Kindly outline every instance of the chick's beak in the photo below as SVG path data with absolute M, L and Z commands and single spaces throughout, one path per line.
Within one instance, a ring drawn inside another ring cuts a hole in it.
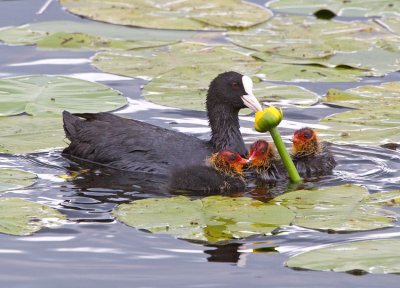
M 291 141 L 295 144 L 297 144 L 301 142 L 301 140 L 297 137 L 299 136 L 295 135 L 293 136 Z
M 248 162 L 248 160 L 244 158 L 240 158 L 240 161 L 239 159 L 238 163 L 243 166 L 247 164 Z

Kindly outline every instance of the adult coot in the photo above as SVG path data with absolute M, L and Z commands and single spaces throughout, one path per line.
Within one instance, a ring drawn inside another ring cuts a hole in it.
M 236 153 L 229 150 L 224 150 L 213 154 L 208 160 L 208 165 L 197 165 L 186 167 L 183 169 L 175 169 L 171 174 L 168 185 L 170 189 L 177 190 L 211 192 L 233 192 L 242 191 L 246 185 L 242 176 L 243 172 L 243 167 L 247 164 L 247 160 Z
M 328 175 L 332 174 L 332 170 L 337 165 L 333 155 L 330 150 L 329 143 L 325 142 L 320 142 L 318 135 L 313 129 L 306 127 L 294 132 L 292 140 L 293 143 L 292 148 L 292 158 L 300 175 L 307 178 Z
M 123 118 L 107 113 L 98 113 L 72 114 L 64 110 L 63 114 L 64 128 L 67 138 L 71 141 L 68 148 L 64 149 L 63 154 L 71 158 L 77 158 L 111 167 L 115 169 L 164 175 L 168 175 L 172 168 L 202 164 L 214 152 L 227 149 L 237 152 L 242 155 L 247 154 L 240 130 L 238 114 L 240 109 L 248 107 L 255 111 L 262 110 L 261 106 L 252 93 L 252 83 L 251 79 L 236 72 L 230 71 L 218 75 L 210 84 L 207 95 L 206 106 L 212 134 L 210 141 L 204 141 L 192 136 L 175 131 L 162 128 L 139 121 Z

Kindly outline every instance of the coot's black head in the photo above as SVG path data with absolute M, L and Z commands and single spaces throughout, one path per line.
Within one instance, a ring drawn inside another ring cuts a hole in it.
M 252 89 L 253 84 L 251 78 L 249 77 L 233 71 L 230 71 L 219 74 L 210 84 L 207 96 L 207 108 L 209 112 L 211 108 L 217 105 L 223 105 L 238 110 L 248 107 L 254 111 L 262 110 L 261 106 L 253 94 Z

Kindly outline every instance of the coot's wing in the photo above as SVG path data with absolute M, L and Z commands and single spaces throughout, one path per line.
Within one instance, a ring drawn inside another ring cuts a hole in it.
M 211 153 L 211 147 L 208 142 L 203 141 L 195 137 L 142 122 L 123 118 L 107 113 L 89 113 L 72 115 L 71 113 L 64 111 L 64 129 L 67 137 L 72 143 L 62 152 L 68 155 L 115 168 L 116 169 L 158 174 L 168 174 L 171 169 L 192 164 L 202 164 Z

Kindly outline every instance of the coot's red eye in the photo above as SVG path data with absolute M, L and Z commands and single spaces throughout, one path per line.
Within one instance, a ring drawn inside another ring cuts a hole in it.
M 240 87 L 239 83 L 237 82 L 232 82 L 231 84 L 232 88 L 237 89 Z

